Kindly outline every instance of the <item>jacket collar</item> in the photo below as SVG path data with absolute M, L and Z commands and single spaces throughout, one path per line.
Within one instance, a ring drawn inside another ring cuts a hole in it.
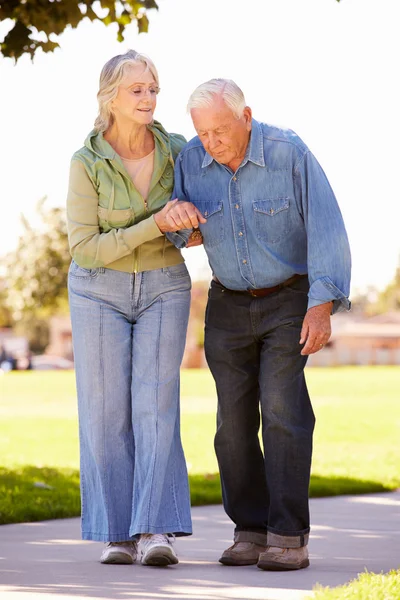
M 246 151 L 246 153 L 241 166 L 245 165 L 249 161 L 250 161 L 259 166 L 265 167 L 263 141 L 263 137 L 261 123 L 252 118 L 252 125 L 250 139 Z M 202 168 L 208 167 L 214 160 L 212 156 L 206 152 L 202 164 Z
M 158 181 L 165 168 L 166 164 L 171 156 L 171 150 L 169 136 L 159 121 L 155 121 L 147 127 L 154 134 L 155 144 L 155 155 L 154 168 L 150 185 L 150 191 Z M 85 141 L 85 146 L 102 159 L 110 160 L 115 168 L 123 175 L 130 180 L 130 177 L 126 170 L 120 157 L 111 146 L 104 138 L 102 133 L 92 129 Z
M 104 138 L 102 133 L 95 130 L 92 130 L 87 137 L 85 141 L 85 146 L 101 158 L 112 160 L 117 157 L 119 158 L 117 154 L 109 143 Z M 170 152 L 170 143 L 168 134 L 163 127 L 158 121 L 153 121 L 153 123 L 147 127 L 154 134 L 156 145 L 162 155 L 169 156 Z

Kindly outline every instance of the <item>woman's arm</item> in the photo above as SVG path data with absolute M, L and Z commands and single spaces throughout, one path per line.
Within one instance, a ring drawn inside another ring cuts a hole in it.
M 71 161 L 67 206 L 67 222 L 70 251 L 73 258 L 82 268 L 96 268 L 105 266 L 129 254 L 137 247 L 143 243 L 163 235 L 152 216 L 136 224 L 126 228 L 114 229 L 106 233 L 100 233 L 98 218 L 98 195 L 83 163 L 77 159 Z

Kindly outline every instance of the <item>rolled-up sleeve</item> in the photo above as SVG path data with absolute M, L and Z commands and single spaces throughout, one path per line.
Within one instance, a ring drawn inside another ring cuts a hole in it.
M 73 159 L 71 163 L 67 204 L 67 216 L 68 236 L 71 256 L 82 268 L 96 268 L 105 266 L 131 253 L 137 246 L 162 235 L 152 216 L 138 223 L 127 228 L 113 229 L 106 233 L 101 233 L 98 220 L 98 195 L 94 185 L 86 170 L 85 165 L 79 160 Z
M 307 234 L 307 253 L 308 271 L 310 286 L 308 308 L 328 302 L 333 301 L 332 313 L 350 309 L 351 305 L 349 299 L 351 268 L 351 257 L 349 243 L 342 215 L 333 191 L 322 168 L 311 152 L 307 151 L 297 164 L 294 173 L 295 194 L 299 209 L 303 217 Z

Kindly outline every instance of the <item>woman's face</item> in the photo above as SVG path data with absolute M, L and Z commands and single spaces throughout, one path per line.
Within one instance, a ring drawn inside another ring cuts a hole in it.
M 153 116 L 156 105 L 156 98 L 159 90 L 156 82 L 151 72 L 146 65 L 140 65 L 128 68 L 118 88 L 118 92 L 116 97 L 112 103 L 112 109 L 114 116 L 117 120 L 128 120 L 139 125 L 149 125 L 153 120 Z

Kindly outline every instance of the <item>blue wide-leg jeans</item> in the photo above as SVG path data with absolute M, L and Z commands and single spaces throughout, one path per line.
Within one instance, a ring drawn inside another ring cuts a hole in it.
M 312 450 L 312 439 L 315 420 L 303 373 L 307 358 L 301 355 L 300 334 L 307 307 L 308 280 L 304 278 L 268 296 L 255 298 L 246 294 L 231 292 L 215 281 L 211 283 L 206 314 L 205 343 L 206 358 L 216 383 L 218 398 L 217 432 L 215 439 L 215 447 L 220 470 L 224 509 L 235 525 L 235 541 L 248 541 L 271 546 L 298 548 L 307 544 L 310 527 L 308 498 Z M 261 423 L 263 451 L 258 436 Z
M 191 534 L 190 500 L 186 465 L 180 437 L 179 372 L 184 350 L 189 311 L 191 281 L 185 264 L 133 274 L 104 268 L 84 269 L 72 261 L 68 281 L 78 399 L 81 469 L 82 537 L 88 540 L 117 542 L 139 537 L 140 533 L 173 533 L 178 536 Z

